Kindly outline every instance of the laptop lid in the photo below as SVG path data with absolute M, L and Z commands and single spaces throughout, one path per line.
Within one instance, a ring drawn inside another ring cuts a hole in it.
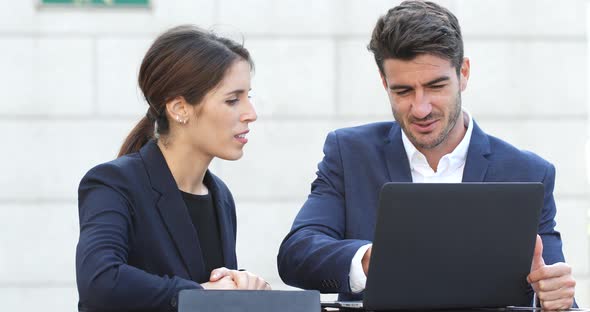
M 268 291 L 244 290 L 209 290 L 192 289 L 188 290 L 183 290 L 179 293 L 178 304 L 178 312 L 253 312 L 268 311 L 299 312 L 320 311 L 320 297 L 319 292 L 314 290 L 300 291 L 280 291 L 276 290 Z
M 540 183 L 471 183 L 441 184 L 417 183 L 386 183 L 381 191 L 375 235 L 364 298 L 364 307 L 369 310 L 498 307 L 530 305 L 532 296 L 526 278 L 530 271 L 540 213 L 543 206 L 544 186 Z

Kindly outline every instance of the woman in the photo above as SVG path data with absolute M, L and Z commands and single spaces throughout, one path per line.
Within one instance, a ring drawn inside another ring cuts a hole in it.
M 247 50 L 237 43 L 191 26 L 180 26 L 166 32 L 157 38 L 144 57 L 139 74 L 139 85 L 149 106 L 146 115 L 130 133 L 120 150 L 119 158 L 91 169 L 81 181 L 79 191 L 80 236 L 76 256 L 77 284 L 80 298 L 79 309 L 87 311 L 116 310 L 169 311 L 175 309 L 178 292 L 183 289 L 270 289 L 264 280 L 248 272 L 238 271 L 235 252 L 236 220 L 234 201 L 226 185 L 207 168 L 214 157 L 230 160 L 238 160 L 247 141 L 248 125 L 258 118 L 249 97 L 252 61 Z

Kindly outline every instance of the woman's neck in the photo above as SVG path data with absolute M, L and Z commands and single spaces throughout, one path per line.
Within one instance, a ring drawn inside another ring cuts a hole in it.
M 208 190 L 204 183 L 204 177 L 209 165 L 212 160 L 212 156 L 193 150 L 190 144 L 172 143 L 163 144 L 162 140 L 158 140 L 158 145 L 174 178 L 178 187 L 181 191 L 193 194 L 202 195 L 208 194 Z

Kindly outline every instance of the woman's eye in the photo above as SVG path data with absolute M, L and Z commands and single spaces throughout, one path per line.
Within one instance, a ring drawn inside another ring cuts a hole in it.
M 236 98 L 237 99 L 234 99 L 226 100 L 226 103 L 230 105 L 234 105 L 235 104 L 240 100 Z

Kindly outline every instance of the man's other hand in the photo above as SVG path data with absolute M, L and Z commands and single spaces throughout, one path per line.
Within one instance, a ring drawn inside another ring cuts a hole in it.
M 568 264 L 561 262 L 550 265 L 546 265 L 542 257 L 543 245 L 541 238 L 537 234 L 535 249 L 530 273 L 527 278 L 528 281 L 532 286 L 540 302 L 543 309 L 552 310 L 562 310 L 571 308 L 574 301 L 575 287 L 576 283 L 571 273 L 572 269 Z

